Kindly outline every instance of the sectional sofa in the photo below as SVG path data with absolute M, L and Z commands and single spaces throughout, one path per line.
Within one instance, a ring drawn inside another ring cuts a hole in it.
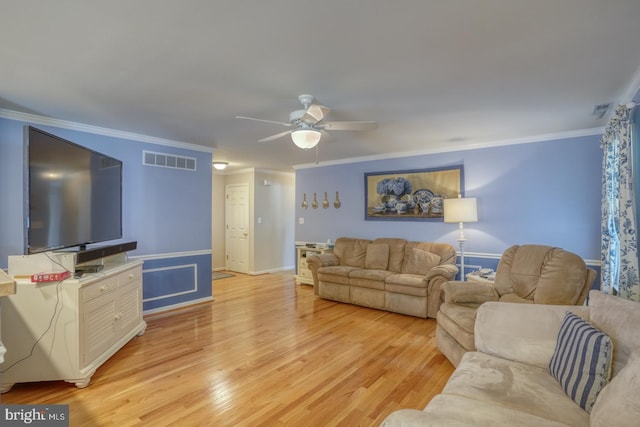
M 619 427 L 640 425 L 640 335 L 636 327 L 640 324 L 640 303 L 605 294 L 598 291 L 590 291 L 588 306 L 570 306 L 526 304 L 503 302 L 486 302 L 479 307 L 475 326 L 475 351 L 466 352 L 440 395 L 435 396 L 423 410 L 404 409 L 393 412 L 382 422 L 381 427 L 418 426 L 564 426 Z M 592 325 L 582 324 L 582 319 L 587 320 Z M 567 312 L 576 313 L 579 317 L 570 316 Z M 591 325 L 599 331 L 590 330 Z

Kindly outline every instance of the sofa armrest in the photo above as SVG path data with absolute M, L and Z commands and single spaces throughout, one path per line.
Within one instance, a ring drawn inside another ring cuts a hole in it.
M 427 317 L 435 318 L 443 301 L 442 294 L 442 285 L 454 278 L 458 270 L 456 266 L 452 264 L 443 264 L 434 267 L 425 274 L 425 280 L 427 283 L 428 304 L 427 311 Z
M 444 278 L 448 281 L 453 280 L 458 270 L 456 266 L 452 264 L 443 264 L 441 265 L 437 265 L 427 272 L 425 279 L 429 281 L 434 278 L 440 277 Z
M 320 254 L 317 254 L 307 257 L 307 264 L 312 271 L 325 266 L 335 266 L 339 265 L 339 261 L 336 255 L 332 253 L 324 253 Z
M 589 307 L 497 302 L 486 302 L 478 308 L 476 317 L 474 338 L 477 351 L 503 358 L 545 368 L 547 367 L 556 345 L 557 335 L 566 312 L 570 311 L 587 320 L 589 319 Z
M 330 266 L 335 266 L 339 265 L 339 261 L 336 255 L 332 253 L 322 253 L 320 254 L 316 254 L 306 258 L 307 264 L 312 274 L 314 285 L 314 293 L 318 294 L 317 293 L 319 289 L 318 269 L 321 267 Z
M 443 283 L 444 300 L 448 303 L 482 303 L 490 301 L 499 301 L 499 296 L 492 284 L 488 283 L 450 281 L 444 284 Z

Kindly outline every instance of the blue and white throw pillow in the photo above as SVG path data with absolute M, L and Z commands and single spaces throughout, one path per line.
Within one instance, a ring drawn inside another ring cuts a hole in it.
M 613 347 L 611 339 L 604 333 L 573 313 L 567 312 L 563 320 L 558 336 L 554 353 L 549 364 L 549 372 L 560 384 L 567 395 L 571 398 L 582 408 L 590 412 L 600 390 L 608 383 L 611 373 Z

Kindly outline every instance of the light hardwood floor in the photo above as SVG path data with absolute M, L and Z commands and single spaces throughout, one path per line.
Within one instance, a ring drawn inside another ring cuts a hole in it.
M 454 369 L 435 346 L 435 321 L 328 301 L 314 297 L 312 287 L 296 285 L 291 273 L 256 276 L 241 275 L 214 281 L 214 302 L 147 316 L 148 327 L 144 336 L 135 338 L 97 370 L 88 388 L 80 389 L 62 381 L 16 385 L 1 397 L 2 404 L 70 404 L 71 426 L 209 426 L 376 426 L 392 411 L 402 408 L 423 408 L 435 394 L 439 393 Z

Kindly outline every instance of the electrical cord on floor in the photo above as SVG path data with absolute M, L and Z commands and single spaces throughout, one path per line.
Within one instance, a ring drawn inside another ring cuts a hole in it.
M 33 355 L 38 344 L 51 329 L 54 325 L 54 320 L 56 319 L 58 312 L 58 306 L 61 305 L 62 300 L 60 295 L 61 287 L 63 281 L 56 282 L 56 302 L 54 307 L 54 311 L 50 319 L 47 327 L 43 333 L 36 340 L 31 348 L 29 354 L 22 358 L 16 361 L 5 369 L 0 370 L 0 374 L 5 373 L 21 362 L 33 356 Z M 63 265 L 53 258 L 47 253 L 44 254 L 54 263 L 62 267 L 66 271 L 68 271 Z M 52 344 L 53 346 L 53 339 Z
M 38 344 L 44 337 L 54 325 L 54 319 L 56 318 L 56 314 L 58 310 L 58 307 L 61 301 L 60 292 L 62 281 L 59 281 L 56 285 L 56 302 L 53 313 L 50 319 L 47 327 L 44 332 L 40 335 L 34 343 L 28 355 L 18 360 L 9 366 L 5 369 L 1 370 L 0 373 L 5 373 L 19 363 L 29 358 L 33 355 Z

